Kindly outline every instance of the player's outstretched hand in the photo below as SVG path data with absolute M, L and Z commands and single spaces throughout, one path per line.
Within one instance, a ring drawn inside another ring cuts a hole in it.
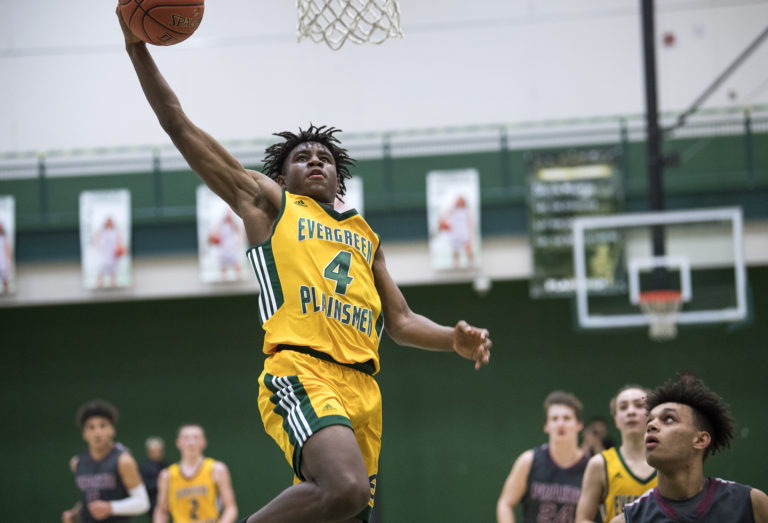
M 489 337 L 489 333 L 487 329 L 482 329 L 469 325 L 466 321 L 460 320 L 454 328 L 453 341 L 453 350 L 466 359 L 475 360 L 475 370 L 489 363 L 492 342 Z
M 128 27 L 125 23 L 121 14 L 119 3 L 116 9 L 117 16 L 124 36 L 126 45 L 131 44 L 141 43 L 143 41 L 135 36 Z

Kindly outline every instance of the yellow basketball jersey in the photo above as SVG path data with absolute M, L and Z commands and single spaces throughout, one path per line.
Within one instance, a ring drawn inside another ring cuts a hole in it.
M 178 463 L 169 466 L 169 489 L 168 493 L 169 505 L 169 511 L 175 523 L 214 523 L 218 521 L 219 514 L 218 499 L 218 491 L 213 476 L 213 467 L 215 460 L 211 458 L 205 458 L 197 473 L 191 479 L 184 476 Z
M 616 516 L 623 513 L 624 505 L 632 502 L 650 489 L 657 485 L 657 475 L 655 470 L 649 477 L 643 479 L 637 478 L 629 469 L 625 463 L 617 447 L 613 447 L 601 452 L 605 463 L 607 494 L 604 500 L 605 516 L 603 521 L 610 521 Z
M 339 213 L 309 197 L 284 192 L 282 206 L 271 237 L 262 244 L 249 248 L 247 255 L 256 273 L 261 290 L 259 301 L 259 317 L 265 331 L 264 352 L 270 355 L 280 344 L 305 346 L 328 355 L 338 362 L 351 364 L 372 361 L 376 372 L 379 368 L 378 346 L 383 326 L 380 298 L 375 286 L 372 268 L 374 256 L 379 246 L 379 239 L 364 219 L 354 210 Z

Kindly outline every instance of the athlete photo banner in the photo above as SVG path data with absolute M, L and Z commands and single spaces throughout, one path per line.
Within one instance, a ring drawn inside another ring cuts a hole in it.
M 247 243 L 244 226 L 241 219 L 236 215 L 224 201 L 203 184 L 197 187 L 196 195 L 198 250 L 200 278 L 204 282 L 215 282 L 238 281 L 242 279 L 246 260 L 245 254 Z
M 433 268 L 437 270 L 474 269 L 480 267 L 481 253 L 479 173 L 474 169 L 445 171 L 432 171 L 427 174 L 427 209 L 430 255 Z
M 104 289 L 131 286 L 131 225 L 130 192 L 126 190 L 108 190 L 106 191 L 85 191 L 81 193 L 79 202 L 82 273 L 85 289 Z
M 16 288 L 15 273 L 15 200 L 13 196 L 0 196 L 0 294 L 9 294 L 15 292 Z
M 353 176 L 345 181 L 346 192 L 341 201 L 337 198 L 334 203 L 334 208 L 337 212 L 341 213 L 354 208 L 360 216 L 364 217 L 363 179 L 357 176 Z

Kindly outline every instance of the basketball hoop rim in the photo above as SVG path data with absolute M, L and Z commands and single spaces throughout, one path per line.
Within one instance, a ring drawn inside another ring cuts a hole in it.
M 638 304 L 647 304 L 662 303 L 677 302 L 681 303 L 683 300 L 683 296 L 682 291 L 674 290 L 651 290 L 649 291 L 644 291 L 639 293 L 638 300 Z

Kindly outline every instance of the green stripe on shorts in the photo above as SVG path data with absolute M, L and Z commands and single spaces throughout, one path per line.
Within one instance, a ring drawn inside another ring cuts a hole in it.
M 300 472 L 301 464 L 301 449 L 309 437 L 322 428 L 332 425 L 343 425 L 352 428 L 350 420 L 342 415 L 333 415 L 318 417 L 304 388 L 297 376 L 276 376 L 266 373 L 264 377 L 264 384 L 272 394 L 270 402 L 276 406 L 272 410 L 283 419 L 282 427 L 289 436 L 289 441 L 293 447 L 293 461 L 292 466 L 297 477 L 303 480 L 305 479 Z

